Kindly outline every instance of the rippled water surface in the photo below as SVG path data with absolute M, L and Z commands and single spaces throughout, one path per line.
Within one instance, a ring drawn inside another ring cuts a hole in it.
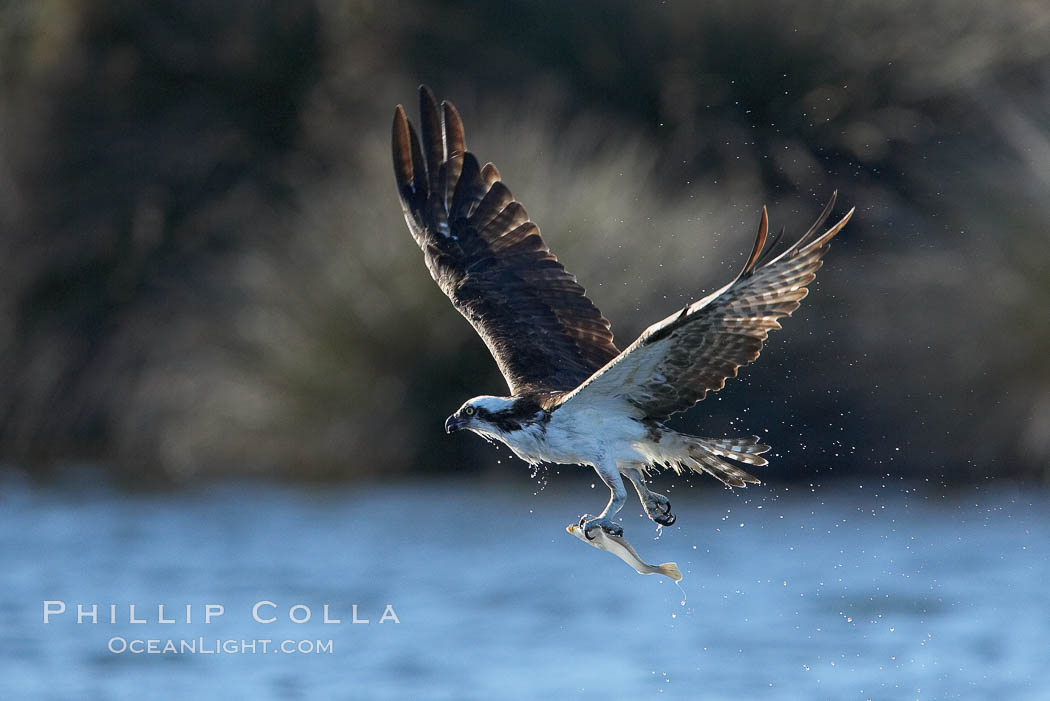
M 667 579 L 639 576 L 614 557 L 582 544 L 563 530 L 573 516 L 602 507 L 602 491 L 564 475 L 538 493 L 534 483 L 422 482 L 379 488 L 311 488 L 223 484 L 173 493 L 130 494 L 81 479 L 39 487 L 9 475 L 0 482 L 0 698 L 9 699 L 298 699 L 682 698 L 687 699 L 1048 699 L 1045 676 L 1050 657 L 1050 500 L 1043 490 L 1009 485 L 969 487 L 945 495 L 875 484 L 806 489 L 766 486 L 732 494 L 704 481 L 669 492 L 679 521 L 660 535 L 631 503 L 624 512 L 625 533 L 648 562 L 677 561 L 685 575 L 682 591 Z M 138 654 L 109 652 L 121 640 L 201 640 L 211 650 L 222 640 L 331 641 L 331 654 Z M 75 623 L 77 604 L 99 604 L 99 624 Z M 43 624 L 43 601 L 65 601 L 68 611 Z M 311 621 L 290 623 L 289 608 L 309 606 Z M 203 624 L 208 603 L 222 605 L 225 613 Z M 250 611 L 261 600 L 260 617 L 278 621 L 258 624 Z M 158 623 L 158 603 L 176 623 Z M 128 605 L 134 603 L 142 624 L 130 623 Z M 323 624 L 323 605 L 340 624 Z M 116 604 L 117 623 L 109 623 L 110 604 Z M 391 610 L 400 622 L 378 620 Z

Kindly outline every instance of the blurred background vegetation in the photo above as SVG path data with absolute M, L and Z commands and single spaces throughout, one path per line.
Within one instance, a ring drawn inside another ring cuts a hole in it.
M 809 300 L 744 376 L 679 420 L 680 427 L 712 433 L 765 432 L 779 453 L 766 474 L 778 480 L 862 476 L 971 480 L 996 476 L 1050 480 L 1050 6 L 1040 0 L 982 4 L 957 0 L 792 3 L 779 0 L 573 3 L 527 0 L 493 3 L 337 0 L 178 2 L 41 0 L 0 4 L 0 461 L 44 473 L 67 464 L 98 463 L 129 479 L 162 482 L 234 474 L 334 480 L 479 469 L 497 475 L 524 469 L 480 441 L 443 435 L 443 418 L 469 396 L 506 390 L 483 345 L 433 284 L 402 221 L 389 162 L 389 123 L 398 101 L 415 113 L 415 86 L 423 81 L 461 108 L 471 149 L 496 164 L 556 252 L 610 319 L 622 348 L 649 324 L 731 277 L 749 249 L 761 205 L 768 204 L 773 226 L 804 231 L 834 189 L 859 212 L 836 244 Z

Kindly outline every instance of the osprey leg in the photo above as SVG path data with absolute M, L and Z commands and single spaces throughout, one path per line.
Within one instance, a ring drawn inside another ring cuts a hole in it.
M 664 495 L 651 491 L 646 485 L 642 471 L 637 467 L 631 466 L 622 468 L 621 472 L 628 477 L 634 486 L 647 516 L 652 520 L 660 525 L 669 526 L 675 524 L 676 516 L 671 513 L 671 507 L 669 499 Z
M 611 520 L 612 516 L 619 512 L 626 500 L 626 491 L 618 468 L 613 461 L 600 460 L 595 466 L 596 471 L 603 481 L 610 489 L 610 498 L 608 504 L 598 517 L 585 520 L 581 518 L 581 524 L 586 536 L 592 529 L 600 527 L 612 535 L 622 535 L 623 531 L 622 527 Z

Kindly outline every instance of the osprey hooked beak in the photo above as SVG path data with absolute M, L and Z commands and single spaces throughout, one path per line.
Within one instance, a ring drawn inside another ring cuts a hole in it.
M 449 416 L 445 423 L 445 429 L 447 434 L 450 434 L 463 428 L 469 422 L 469 418 L 461 418 L 454 414 Z

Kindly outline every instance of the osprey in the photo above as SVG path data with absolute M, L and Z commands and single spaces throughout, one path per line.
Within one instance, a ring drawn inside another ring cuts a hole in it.
M 782 242 L 782 231 L 767 242 L 768 218 L 763 207 L 755 245 L 742 270 L 732 282 L 648 328 L 622 352 L 615 346 L 609 324 L 572 275 L 558 262 L 491 162 L 482 166 L 466 146 L 461 118 L 451 102 L 437 103 L 429 88 L 419 87 L 421 140 L 399 104 L 394 113 L 392 143 L 395 178 L 408 228 L 421 249 L 433 279 L 484 340 L 509 385 L 510 397 L 480 396 L 466 401 L 445 423 L 447 433 L 465 429 L 504 443 L 520 458 L 534 465 L 542 462 L 591 465 L 611 491 L 608 503 L 599 516 L 580 520 L 589 538 L 597 527 L 618 536 L 623 528 L 611 520 L 627 499 L 623 476 L 632 483 L 648 516 L 659 525 L 675 523 L 668 498 L 647 488 L 647 473 L 659 467 L 709 473 L 732 488 L 760 481 L 733 463 L 760 467 L 768 462 L 760 455 L 770 449 L 756 438 L 707 438 L 683 434 L 663 425 L 669 417 L 694 405 L 758 357 L 766 336 L 800 305 L 834 235 L 851 219 L 852 209 L 835 225 L 821 233 L 835 201 L 835 194 L 811 229 L 792 244 Z

